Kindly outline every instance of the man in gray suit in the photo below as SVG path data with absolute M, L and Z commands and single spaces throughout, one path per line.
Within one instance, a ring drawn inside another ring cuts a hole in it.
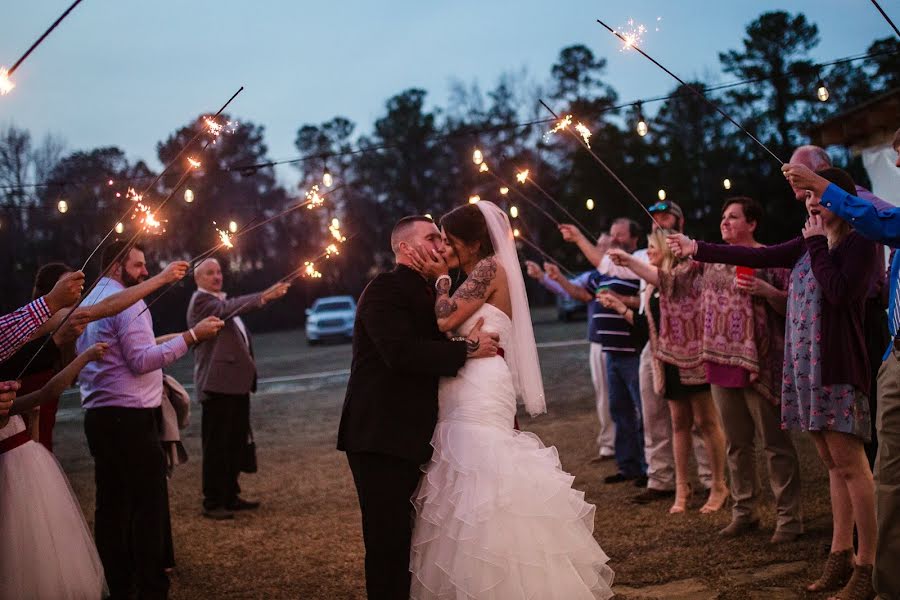
M 197 344 L 195 348 L 194 382 L 202 408 L 201 430 L 202 442 L 203 516 L 216 520 L 232 519 L 236 510 L 256 509 L 260 503 L 240 498 L 238 481 L 242 455 L 246 450 L 250 433 L 249 412 L 249 394 L 255 391 L 257 376 L 250 335 L 240 316 L 286 294 L 289 284 L 277 283 L 262 292 L 229 299 L 222 290 L 223 282 L 222 270 L 216 258 L 208 258 L 195 268 L 194 274 L 198 289 L 191 298 L 187 314 L 190 327 L 211 315 L 224 319 L 225 324 L 217 337 Z

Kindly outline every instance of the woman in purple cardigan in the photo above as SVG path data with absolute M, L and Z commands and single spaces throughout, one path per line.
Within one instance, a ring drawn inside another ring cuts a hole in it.
M 757 268 L 792 267 L 788 299 L 782 394 L 782 428 L 811 432 L 820 456 L 828 470 L 833 518 L 833 536 L 830 554 L 821 577 L 807 588 L 811 591 L 835 590 L 849 577 L 847 584 L 835 598 L 842 600 L 875 598 L 871 580 L 875 544 L 874 481 L 863 447 L 870 435 L 870 413 L 866 394 L 869 389 L 869 365 L 863 331 L 864 301 L 875 270 L 876 244 L 853 231 L 850 225 L 820 205 L 820 198 L 810 193 L 805 201 L 809 217 L 799 238 L 779 245 L 757 248 L 718 245 L 694 241 L 682 235 L 670 235 L 669 242 L 676 256 L 692 255 L 698 261 L 733 264 Z M 852 194 L 856 187 L 847 172 L 831 167 L 818 174 Z M 859 543 L 855 567 L 853 556 L 853 525 L 857 526 Z

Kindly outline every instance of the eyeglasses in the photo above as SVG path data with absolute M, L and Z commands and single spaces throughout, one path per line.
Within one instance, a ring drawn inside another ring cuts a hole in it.
M 666 212 L 671 209 L 671 205 L 667 202 L 657 202 L 648 208 L 648 212 L 652 213 L 657 212 Z

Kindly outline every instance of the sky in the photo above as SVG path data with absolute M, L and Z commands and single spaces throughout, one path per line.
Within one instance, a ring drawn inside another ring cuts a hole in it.
M 16 90 L 0 99 L 0 124 L 28 128 L 37 138 L 49 132 L 62 136 L 69 151 L 115 144 L 133 159 L 141 158 L 158 167 L 155 144 L 202 112 L 215 111 L 240 85 L 246 88 L 229 109 L 233 115 L 265 126 L 270 159 L 297 157 L 293 143 L 298 127 L 343 115 L 357 123 L 357 133 L 368 133 L 389 97 L 412 86 L 428 90 L 431 105 L 446 105 L 451 81 L 476 82 L 488 90 L 502 73 L 526 68 L 535 81 L 545 82 L 561 48 L 581 42 L 608 59 L 607 78 L 623 102 L 668 93 L 675 82 L 634 52 L 619 52 L 621 44 L 595 22 L 598 17 L 614 26 L 624 26 L 629 19 L 652 26 L 641 47 L 683 78 L 729 81 L 719 68 L 718 51 L 740 48 L 745 26 L 765 10 L 802 12 L 819 26 L 821 42 L 812 55 L 818 62 L 865 52 L 871 41 L 893 33 L 869 1 L 859 0 L 719 0 L 493 0 L 382 0 L 329 0 L 325 2 L 278 0 L 84 0 L 15 73 Z M 69 4 L 71 0 L 4 1 L 0 23 L 0 65 L 9 66 Z M 900 21 L 900 3 L 888 0 L 881 5 Z M 290 167 L 282 167 L 279 177 L 291 180 Z M 660 16 L 660 31 L 653 31 Z

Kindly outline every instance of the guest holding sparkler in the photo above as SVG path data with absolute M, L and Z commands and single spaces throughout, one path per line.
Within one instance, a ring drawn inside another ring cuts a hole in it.
M 20 394 L 27 394 L 40 388 L 75 356 L 75 341 L 89 322 L 115 315 L 163 286 L 181 279 L 185 276 L 189 265 L 184 261 L 175 261 L 159 274 L 140 283 L 122 290 L 88 306 L 82 305 L 69 317 L 70 307 L 58 310 L 48 322 L 50 330 L 57 330 L 50 340 L 45 337 L 38 338 L 26 344 L 4 363 L 0 364 L 0 380 L 22 376 Z M 55 398 L 41 403 L 27 421 L 33 437 L 52 452 L 52 437 L 59 400 Z M 33 295 L 35 299 L 45 296 L 66 275 L 75 271 L 64 263 L 55 262 L 42 265 L 35 278 Z
M 731 479 L 732 522 L 719 533 L 727 538 L 740 535 L 759 527 L 755 441 L 758 433 L 763 441 L 768 461 L 769 484 L 776 499 L 777 523 L 772 543 L 793 542 L 802 532 L 799 467 L 796 451 L 788 434 L 781 429 L 778 406 L 781 379 L 786 275 L 784 271 L 737 272 L 732 266 L 686 263 L 681 269 L 657 272 L 626 257 L 614 256 L 614 260 L 621 262 L 652 283 L 657 283 L 662 293 L 659 359 L 682 368 L 703 367 L 724 426 Z M 752 248 L 761 247 L 754 237 L 762 216 L 762 207 L 749 197 L 733 197 L 724 202 L 720 228 L 723 240 L 729 245 Z M 727 499 L 727 491 L 712 489 L 703 512 L 719 511 Z
M 876 420 L 880 442 L 875 474 L 876 493 L 877 539 L 874 568 L 874 589 L 883 598 L 900 598 L 900 577 L 896 568 L 900 555 L 900 450 L 900 340 L 900 254 L 894 252 L 891 262 L 889 284 L 889 324 L 892 341 L 880 352 L 883 356 L 878 376 L 878 412 Z M 794 189 L 812 190 L 812 194 L 821 197 L 825 207 L 839 217 L 852 222 L 855 229 L 864 236 L 896 248 L 900 246 L 900 211 L 895 207 L 882 207 L 857 193 L 853 196 L 802 166 L 791 164 L 782 169 Z M 896 166 L 900 169 L 900 128 L 893 138 L 893 148 L 897 154 Z M 879 354 L 870 355 L 870 361 L 877 363 Z
M 246 453 L 255 453 L 250 425 L 250 393 L 256 390 L 257 375 L 250 334 L 240 316 L 285 296 L 290 285 L 285 282 L 276 283 L 262 292 L 229 299 L 223 290 L 223 277 L 220 263 L 215 258 L 208 258 L 195 267 L 194 276 L 197 286 L 187 310 L 187 322 L 191 327 L 210 317 L 222 319 L 226 323 L 217 337 L 198 343 L 195 349 L 194 381 L 202 408 L 203 496 L 203 516 L 215 520 L 233 519 L 234 511 L 256 509 L 261 503 L 241 498 L 238 478 L 241 471 L 252 472 L 252 466 L 243 464 Z M 255 455 L 248 458 L 255 464 Z
M 98 342 L 109 343 L 109 349 L 103 358 L 86 366 L 80 377 L 82 403 L 86 410 L 84 426 L 89 448 L 95 462 L 96 499 L 95 537 L 112 597 L 160 598 L 167 597 L 169 582 L 165 569 L 171 565 L 170 527 L 165 457 L 158 434 L 158 421 L 163 390 L 163 368 L 186 354 L 190 346 L 215 336 L 224 323 L 218 318 L 210 317 L 163 343 L 157 345 L 152 328 L 152 319 L 143 301 L 138 301 L 119 314 L 90 323 L 76 344 L 80 352 Z M 88 306 L 129 287 L 136 286 L 148 277 L 143 249 L 118 240 L 105 248 L 101 260 L 104 276 L 84 302 Z
M 876 266 L 876 244 L 852 230 L 851 224 L 824 207 L 820 193 L 814 190 L 805 200 L 809 218 L 800 237 L 772 247 L 726 246 L 697 242 L 682 235 L 670 236 L 669 243 L 676 255 L 693 255 L 698 261 L 735 264 L 755 268 L 792 267 L 788 302 L 781 409 L 782 428 L 810 432 L 829 475 L 833 524 L 831 552 L 821 577 L 807 588 L 811 591 L 836 590 L 852 572 L 849 582 L 836 597 L 843 600 L 873 598 L 872 579 L 876 531 L 873 477 L 862 445 L 870 438 L 869 388 L 869 364 L 863 332 L 864 304 Z M 820 171 L 820 175 L 851 196 L 856 190 L 852 178 L 842 170 L 833 168 Z M 853 525 L 858 531 L 857 565 L 853 564 Z

